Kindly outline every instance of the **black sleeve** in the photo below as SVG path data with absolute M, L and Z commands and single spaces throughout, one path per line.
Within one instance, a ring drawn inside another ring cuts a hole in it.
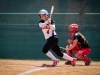
M 80 44 L 81 48 L 88 48 L 89 46 L 88 42 L 86 42 L 88 41 L 83 38 L 82 37 L 80 34 L 76 33 L 74 37 L 74 39 L 77 39 Z
M 43 23 L 44 23 L 44 20 L 40 20 L 39 23 Z M 38 23 L 38 28 L 39 26 L 39 25 Z
M 79 41 L 77 42 L 83 43 L 84 41 L 84 40 L 80 34 L 76 33 L 74 36 L 74 40 L 77 39 Z
M 54 20 L 51 20 L 51 23 L 52 25 L 56 23 L 55 22 Z
M 51 23 L 52 25 L 56 23 L 55 22 L 54 20 L 51 20 Z M 39 23 L 44 23 L 45 21 L 44 20 L 40 20 Z M 38 26 L 39 26 L 39 25 L 38 24 Z
M 77 40 L 81 39 L 81 36 L 80 35 L 76 33 L 74 36 L 74 40 L 77 39 Z
M 39 23 L 44 23 L 44 20 L 40 20 Z

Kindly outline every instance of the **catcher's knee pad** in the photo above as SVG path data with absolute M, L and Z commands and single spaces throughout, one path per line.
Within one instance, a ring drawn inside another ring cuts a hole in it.
M 85 55 L 79 52 L 75 54 L 76 57 L 80 59 L 83 59 L 81 58 Z
M 69 50 L 68 52 L 67 50 L 67 54 L 70 56 L 73 56 L 72 51 L 73 50 Z

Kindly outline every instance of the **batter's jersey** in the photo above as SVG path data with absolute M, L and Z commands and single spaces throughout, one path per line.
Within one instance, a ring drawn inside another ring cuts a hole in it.
M 87 40 L 86 39 L 81 33 L 77 32 L 78 33 L 75 33 L 73 38 L 74 40 L 77 39 L 79 44 L 80 44 L 80 48 L 89 48 L 89 45 Z
M 58 34 L 54 31 L 56 30 L 51 30 L 47 28 L 44 29 L 43 27 L 42 31 L 44 35 L 45 39 L 47 39 L 52 36 L 56 35 Z M 45 21 L 44 20 L 40 20 L 39 22 L 39 26 L 41 29 L 41 26 L 45 24 Z M 51 21 L 51 25 L 54 27 L 55 27 L 55 23 L 52 19 Z M 47 25 L 48 27 L 48 24 Z

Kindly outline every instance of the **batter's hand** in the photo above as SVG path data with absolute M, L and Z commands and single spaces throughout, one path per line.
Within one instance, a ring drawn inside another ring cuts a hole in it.
M 48 24 L 51 24 L 51 18 L 48 19 Z

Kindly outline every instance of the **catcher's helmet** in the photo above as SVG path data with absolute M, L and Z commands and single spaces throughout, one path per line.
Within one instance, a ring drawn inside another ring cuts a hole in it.
M 39 11 L 39 15 L 42 14 L 46 15 L 48 18 L 48 14 L 47 10 L 43 9 Z
M 68 29 L 69 33 L 72 34 L 70 33 L 75 33 L 79 31 L 78 24 L 71 24 Z

